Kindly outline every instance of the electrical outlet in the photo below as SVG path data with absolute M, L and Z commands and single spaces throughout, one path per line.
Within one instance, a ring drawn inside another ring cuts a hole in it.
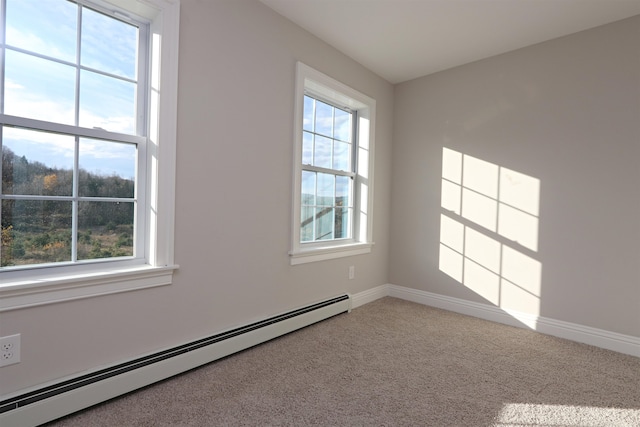
M 0 367 L 15 364 L 20 362 L 20 334 L 17 334 L 0 338 Z
M 349 280 L 353 280 L 355 277 L 355 266 L 349 266 Z

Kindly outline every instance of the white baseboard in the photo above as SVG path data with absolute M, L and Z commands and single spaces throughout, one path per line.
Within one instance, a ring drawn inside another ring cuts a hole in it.
M 474 302 L 415 289 L 389 284 L 385 284 L 353 295 L 353 309 L 386 296 L 394 297 L 450 311 L 512 326 L 528 328 L 538 332 L 634 356 L 640 357 L 640 338 L 577 324 L 510 310 L 505 310 L 491 305 Z
M 508 315 L 505 311 L 493 306 L 442 295 L 420 290 L 393 285 L 388 285 L 388 295 L 394 297 L 454 312 L 513 326 L 523 327 L 523 323 L 512 316 Z M 525 325 L 533 329 L 531 322 Z
M 373 301 L 383 297 L 388 296 L 388 289 L 389 285 L 381 285 L 374 288 L 366 290 L 356 294 L 351 295 L 352 299 L 352 308 L 356 308 Z

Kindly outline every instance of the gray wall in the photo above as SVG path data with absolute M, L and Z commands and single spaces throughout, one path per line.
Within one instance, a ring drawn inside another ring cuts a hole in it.
M 172 346 L 346 292 L 356 293 L 387 282 L 393 86 L 254 0 L 183 0 L 181 11 L 175 262 L 181 266 L 170 286 L 1 313 L 2 335 L 22 333 L 22 363 L 0 369 L 0 395 Z M 294 76 L 297 59 L 370 96 L 377 100 L 374 232 L 375 246 L 371 254 L 290 267 L 289 263 L 292 180 Z M 348 280 L 348 265 L 355 265 L 356 279 Z
M 611 24 L 400 84 L 395 87 L 395 99 L 390 268 L 390 283 L 475 302 L 488 303 L 487 299 L 440 271 L 439 254 L 441 202 L 442 151 L 444 147 L 538 179 L 540 186 L 538 250 L 523 252 L 541 264 L 539 316 L 640 337 L 640 225 L 640 199 L 638 191 L 640 180 L 640 16 Z M 493 233 L 485 233 L 503 245 L 519 246 Z

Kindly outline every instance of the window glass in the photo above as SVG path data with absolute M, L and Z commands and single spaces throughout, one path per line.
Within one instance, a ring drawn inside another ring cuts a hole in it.
M 72 125 L 75 121 L 75 85 L 76 71 L 74 67 L 6 49 L 4 109 L 5 114 Z
M 74 140 L 72 136 L 8 127 L 3 127 L 2 166 L 2 193 L 14 195 L 31 195 L 72 196 L 74 150 Z
M 310 166 L 313 162 L 313 134 L 307 132 L 303 132 L 303 140 L 302 159 L 302 163 Z
M 331 168 L 332 162 L 332 140 L 328 138 L 318 135 L 316 135 L 314 141 L 314 158 L 313 165 L 318 167 Z
M 314 119 L 315 113 L 314 111 L 315 101 L 312 97 L 305 96 L 304 99 L 303 127 L 303 130 L 311 132 L 315 131 L 314 130 L 314 126 L 315 122 Z
M 303 205 L 315 205 L 316 181 L 316 172 L 304 171 L 302 173 L 302 201 Z
M 136 100 L 136 84 L 96 73 L 82 70 L 80 78 L 80 126 L 91 128 L 99 128 L 111 131 L 133 134 L 135 130 Z
M 2 200 L 2 245 L 0 266 L 16 266 L 71 261 L 72 203 L 66 201 L 44 200 L 10 200 Z
M 319 173 L 317 177 L 318 181 L 317 188 L 317 201 L 318 205 L 325 206 L 334 206 L 335 182 L 335 177 L 336 176 L 324 173 Z
M 335 206 L 344 206 L 346 207 L 351 206 L 350 200 L 351 178 L 346 176 L 336 176 L 336 197 Z
M 309 171 L 302 171 L 302 183 L 301 198 L 302 202 L 301 211 L 301 241 L 314 241 L 314 226 L 316 203 L 316 173 Z
M 317 212 L 315 220 L 316 222 L 316 235 L 315 239 L 316 241 L 333 239 L 333 217 L 334 209 L 329 207 L 324 208 L 317 208 Z
M 84 201 L 79 203 L 78 212 L 78 260 L 132 256 L 134 240 L 133 236 L 134 224 L 134 204 L 129 202 L 94 202 Z
M 301 242 L 307 242 L 314 241 L 314 230 L 315 210 L 315 206 L 303 205 L 301 208 Z
M 338 170 L 347 171 L 351 169 L 350 163 L 351 155 L 351 148 L 350 144 L 338 141 L 334 141 L 333 152 L 333 163 L 332 168 Z
M 342 176 L 336 176 L 336 195 L 335 204 L 337 208 L 335 216 L 335 238 L 348 238 L 352 237 L 350 232 L 351 228 L 351 208 L 352 204 L 351 197 L 352 180 L 350 177 Z
M 77 25 L 77 6 L 72 2 L 56 0 L 6 0 L 6 44 L 64 61 L 75 62 L 77 39 L 76 31 Z
M 333 137 L 333 112 L 334 108 L 327 104 L 320 101 L 315 101 L 315 131 L 317 134 L 324 135 L 328 137 Z
M 136 78 L 137 65 L 138 28 L 132 25 L 112 18 L 90 9 L 84 8 L 82 18 L 81 61 L 81 65 L 86 66 L 104 72 L 132 79 Z
M 132 144 L 126 144 L 100 140 L 81 138 L 79 146 L 79 187 L 78 191 L 80 196 L 130 198 L 134 197 L 135 183 L 136 146 Z
M 346 111 L 339 109 L 335 109 L 335 133 L 334 138 L 347 142 L 351 142 L 352 126 L 352 114 Z

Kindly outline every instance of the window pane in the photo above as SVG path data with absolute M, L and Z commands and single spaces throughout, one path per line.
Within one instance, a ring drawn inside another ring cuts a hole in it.
M 313 165 L 318 167 L 331 168 L 332 164 L 332 140 L 321 136 L 315 136 L 314 159 Z
M 302 171 L 302 184 L 301 195 L 302 205 L 315 205 L 316 179 L 316 173 L 308 171 Z
M 138 29 L 134 26 L 84 7 L 82 13 L 81 65 L 136 80 L 136 64 L 138 40 Z
M 79 196 L 130 198 L 134 197 L 135 185 L 136 146 L 132 144 L 117 143 L 106 141 L 82 138 L 79 145 Z
M 4 110 L 6 114 L 41 120 L 73 125 L 75 121 L 75 68 L 18 52 L 6 50 L 5 91 L 5 99 Z
M 336 206 L 351 207 L 350 193 L 351 191 L 351 183 L 352 181 L 350 177 L 340 176 L 335 176 L 336 184 L 336 197 L 335 204 Z
M 351 142 L 352 124 L 351 117 L 353 116 L 349 112 L 339 109 L 335 109 L 335 119 L 334 138 L 339 139 L 346 142 Z
M 309 165 L 313 165 L 313 134 L 309 133 L 305 131 L 303 134 L 302 160 L 302 164 Z
M 352 237 L 349 235 L 350 227 L 349 228 L 350 221 L 350 209 L 346 208 L 336 208 L 335 211 L 335 238 L 347 238 Z
M 61 201 L 50 201 L 2 200 L 2 231 L 1 266 L 28 265 L 56 262 L 71 261 L 71 202 Z
M 133 237 L 134 223 L 134 203 L 96 202 L 79 202 L 78 213 L 78 260 L 132 256 L 134 241 Z
M 333 164 L 333 169 L 347 171 L 351 171 L 351 167 L 350 144 L 344 142 L 334 141 Z
M 335 184 L 335 179 L 334 175 L 319 173 L 317 175 L 318 184 L 317 182 L 317 198 L 316 203 L 320 206 L 334 206 Z
M 315 132 L 329 137 L 333 137 L 333 107 L 320 101 L 316 101 L 316 107 L 315 128 Z
M 304 95 L 303 119 L 303 130 L 314 132 L 314 103 L 315 105 L 314 99 Z
M 316 235 L 315 240 L 324 240 L 333 239 L 333 226 L 334 220 L 333 216 L 334 212 L 334 208 L 317 208 L 316 212 Z
M 135 116 L 136 84 L 123 81 L 118 79 L 87 71 L 82 71 L 80 78 L 80 126 L 91 128 L 96 127 L 111 131 L 131 134 L 135 133 Z
M 72 190 L 74 151 L 74 137 L 48 133 L 8 127 L 3 127 L 2 168 L 2 190 L 3 194 L 26 195 L 39 195 L 72 196 Z
M 300 238 L 301 242 L 308 242 L 314 240 L 315 218 L 315 212 L 316 208 L 312 206 L 302 206 L 301 211 L 301 223 Z
M 77 39 L 76 35 L 77 23 L 77 6 L 71 2 L 56 0 L 7 0 L 6 7 L 6 44 L 16 47 L 70 62 L 75 62 Z

